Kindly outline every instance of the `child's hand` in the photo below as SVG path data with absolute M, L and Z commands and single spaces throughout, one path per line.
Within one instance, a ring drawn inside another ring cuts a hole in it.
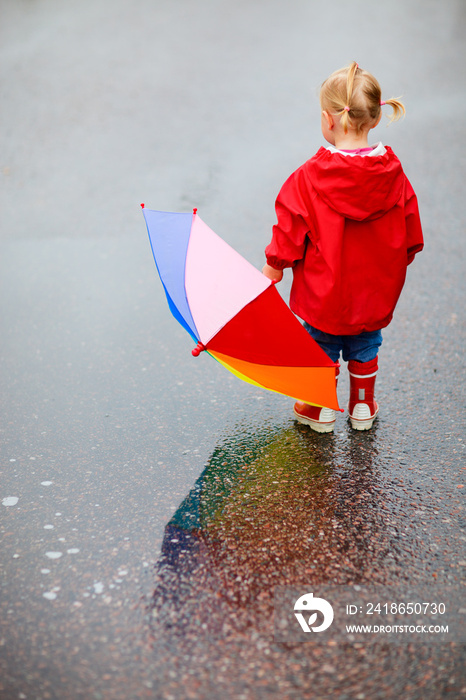
M 274 268 L 267 264 L 262 268 L 262 274 L 271 280 L 276 282 L 280 282 L 283 277 L 283 270 L 278 270 Z

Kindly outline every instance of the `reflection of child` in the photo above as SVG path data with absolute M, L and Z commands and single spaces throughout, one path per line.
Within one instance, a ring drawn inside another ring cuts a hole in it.
M 266 249 L 266 263 L 262 272 L 272 280 L 281 281 L 284 267 L 293 267 L 293 282 L 290 299 L 291 309 L 305 321 L 306 330 L 336 363 L 341 355 L 348 364 L 350 383 L 349 415 L 353 429 L 370 430 L 379 410 L 374 395 L 378 349 L 382 342 L 381 329 L 389 324 L 404 283 L 407 267 L 424 246 L 416 196 L 398 159 L 390 148 L 381 144 L 369 146 L 367 133 L 381 121 L 381 104 L 393 107 L 392 121 L 406 113 L 403 105 L 397 98 L 381 102 L 381 89 L 376 79 L 353 62 L 349 67 L 336 71 L 323 84 L 320 92 L 322 134 L 330 146 L 320 148 L 316 154 L 290 176 L 281 189 L 276 202 L 277 223 L 273 228 L 273 239 Z M 296 418 L 318 432 L 332 432 L 335 424 L 335 411 L 298 402 L 294 408 Z

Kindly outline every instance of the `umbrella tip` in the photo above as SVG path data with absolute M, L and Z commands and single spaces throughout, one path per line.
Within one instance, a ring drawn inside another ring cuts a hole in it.
M 200 342 L 198 342 L 197 346 L 192 350 L 192 354 L 194 357 L 198 357 L 202 351 L 206 350 L 206 347 Z
M 145 204 L 143 203 L 140 204 L 141 208 L 145 209 L 143 208 L 145 208 Z
M 196 215 L 197 213 L 197 208 L 193 208 L 193 215 Z

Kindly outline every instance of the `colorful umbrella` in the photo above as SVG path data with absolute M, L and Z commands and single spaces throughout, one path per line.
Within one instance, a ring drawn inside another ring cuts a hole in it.
M 292 313 L 270 280 L 263 275 L 216 234 L 200 219 L 195 208 L 193 214 L 165 212 L 149 210 L 142 206 L 155 261 L 172 313 L 198 344 L 192 352 L 195 357 L 205 350 L 235 375 L 252 384 L 289 396 L 306 403 L 338 409 L 335 378 L 337 366 L 315 342 Z

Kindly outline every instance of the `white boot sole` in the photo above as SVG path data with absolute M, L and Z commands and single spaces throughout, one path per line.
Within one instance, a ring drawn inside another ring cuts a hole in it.
M 321 433 L 328 433 L 333 432 L 335 425 L 336 420 L 325 422 L 314 421 L 314 420 L 302 416 L 294 410 L 294 414 L 296 418 L 300 423 L 308 426 L 316 432 Z
M 379 411 L 378 405 L 375 413 L 371 416 L 363 415 L 369 413 L 368 405 L 364 404 L 357 404 L 354 409 L 354 414 L 349 416 L 351 423 L 351 425 L 354 430 L 363 431 L 371 429 Z

